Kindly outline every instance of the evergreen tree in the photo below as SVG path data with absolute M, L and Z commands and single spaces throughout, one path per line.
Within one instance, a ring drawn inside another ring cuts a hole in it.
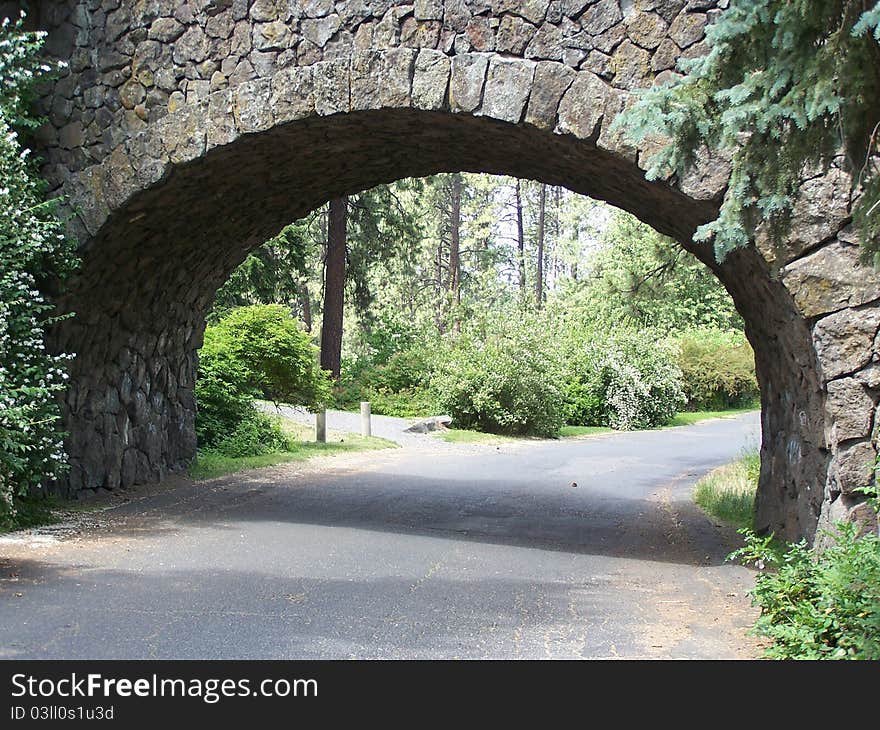
M 698 229 L 697 240 L 714 239 L 716 254 L 722 259 L 731 249 L 748 244 L 758 223 L 765 222 L 776 239 L 788 230 L 794 197 L 806 168 L 828 164 L 842 151 L 860 198 L 855 211 L 868 252 L 877 252 L 880 229 L 880 178 L 877 159 L 880 110 L 880 4 L 863 0 L 731 0 L 730 5 L 706 31 L 707 56 L 678 63 L 685 77 L 646 92 L 630 112 L 620 116 L 616 122 L 636 143 L 659 132 L 671 142 L 650 161 L 649 180 L 675 173 L 683 176 L 702 147 L 718 151 L 732 160 L 730 187 L 717 219 Z

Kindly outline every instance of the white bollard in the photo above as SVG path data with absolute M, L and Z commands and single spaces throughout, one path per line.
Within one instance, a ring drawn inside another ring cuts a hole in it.
M 321 443 L 326 443 L 326 410 L 322 410 L 315 413 L 315 422 L 316 442 Z
M 361 435 L 366 438 L 371 436 L 371 407 L 369 401 L 362 401 L 360 405 L 361 415 Z

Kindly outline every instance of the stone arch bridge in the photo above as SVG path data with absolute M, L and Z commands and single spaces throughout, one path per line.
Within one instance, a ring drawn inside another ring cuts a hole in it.
M 246 0 L 37 0 L 30 2 L 31 20 L 49 31 L 48 52 L 69 64 L 40 104 L 49 121 L 40 132 L 45 175 L 72 208 L 84 264 L 62 300 L 76 315 L 53 334 L 53 346 L 77 353 L 65 404 L 71 469 L 65 491 L 151 482 L 183 466 L 194 454 L 196 354 L 214 292 L 246 254 L 286 224 L 332 198 L 396 179 L 448 171 L 481 171 L 537 179 L 601 199 L 628 210 L 696 255 L 722 280 L 746 322 L 762 391 L 762 463 L 758 504 L 758 525 L 788 537 L 813 536 L 818 524 L 866 510 L 854 490 L 870 482 L 876 453 L 875 416 L 880 390 L 877 335 L 880 324 L 880 278 L 858 263 L 858 240 L 850 224 L 849 178 L 837 168 L 804 180 L 794 231 L 783 246 L 758 243 L 717 263 L 708 248 L 691 243 L 695 227 L 714 217 L 725 192 L 727 168 L 708 158 L 684 178 L 648 183 L 642 173 L 650 149 L 633 149 L 610 126 L 636 90 L 669 77 L 678 58 L 704 54 L 703 32 L 726 0 Z

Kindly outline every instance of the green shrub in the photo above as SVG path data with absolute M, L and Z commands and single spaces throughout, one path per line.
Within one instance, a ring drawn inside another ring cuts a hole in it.
M 428 386 L 433 366 L 426 350 L 420 347 L 388 354 L 386 361 L 380 364 L 368 364 L 361 361 L 354 370 L 344 369 L 342 377 L 334 390 L 333 402 L 337 407 L 345 409 L 355 408 L 361 400 L 371 401 L 371 411 L 378 415 L 409 417 L 434 415 L 438 407 Z
M 758 633 L 773 640 L 767 652 L 768 657 L 786 659 L 880 659 L 880 539 L 876 531 L 860 536 L 860 526 L 852 522 L 839 522 L 828 536 L 834 543 L 818 554 L 802 542 L 788 548 L 784 553 L 774 547 L 772 536 L 760 537 L 750 530 L 743 530 L 747 545 L 730 556 L 756 563 L 760 569 L 752 595 L 762 612 L 755 626 Z
M 566 378 L 566 420 L 570 425 L 607 426 L 622 430 L 656 427 L 670 422 L 685 402 L 681 384 L 681 372 L 677 365 L 675 348 L 651 331 L 621 329 L 611 335 L 593 330 L 579 331 L 571 335 L 565 346 Z
M 329 396 L 330 382 L 318 365 L 318 349 L 312 344 L 310 336 L 302 330 L 286 308 L 280 305 L 253 305 L 233 310 L 214 325 L 206 329 L 202 353 L 224 351 L 236 364 L 232 377 L 243 389 L 250 390 L 268 400 L 310 406 L 326 403 Z
M 722 410 L 748 406 L 757 401 L 760 395 L 755 373 L 754 352 L 742 332 L 708 329 L 688 330 L 678 338 L 679 350 L 678 363 L 683 375 L 683 384 L 688 410 Z
M 37 82 L 51 69 L 40 58 L 44 33 L 25 33 L 21 19 L 14 23 L 4 18 L 0 27 L 0 219 L 0 528 L 17 525 L 16 502 L 46 481 L 61 476 L 67 468 L 58 396 L 66 387 L 68 356 L 49 354 L 44 346 L 44 332 L 52 320 L 53 303 L 44 295 L 45 283 L 53 279 L 56 287 L 76 265 L 73 243 L 64 237 L 61 221 L 57 218 L 54 204 L 45 200 L 46 184 L 40 179 L 37 163 L 18 133 L 38 125 L 28 112 Z
M 329 398 L 330 382 L 317 363 L 318 351 L 283 307 L 275 305 L 257 305 L 233 310 L 216 324 L 207 328 L 200 356 L 196 393 L 198 408 L 196 427 L 200 447 L 218 450 L 229 456 L 255 455 L 283 447 L 287 443 L 279 427 L 271 419 L 256 411 L 252 401 L 259 397 L 313 407 L 323 404 Z
M 532 327 L 524 325 L 479 341 L 462 337 L 437 363 L 432 385 L 439 409 L 451 416 L 456 427 L 503 434 L 520 435 L 557 436 L 564 422 L 564 397 L 560 369 L 553 354 L 548 351 L 543 337 Z
M 232 431 L 226 435 L 217 442 L 214 451 L 229 457 L 244 457 L 257 456 L 272 452 L 289 450 L 291 446 L 291 439 L 283 430 L 279 419 L 271 417 L 252 408 L 250 412 L 236 424 Z

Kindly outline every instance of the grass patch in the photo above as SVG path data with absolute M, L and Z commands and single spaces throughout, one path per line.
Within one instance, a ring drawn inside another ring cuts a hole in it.
M 596 426 L 564 426 L 560 431 L 560 438 L 572 438 L 613 432 L 613 429 L 608 427 Z
M 668 426 L 682 426 L 691 425 L 705 420 L 717 418 L 731 417 L 755 411 L 759 409 L 757 406 L 750 406 L 745 408 L 716 411 L 704 411 L 682 412 L 678 413 Z
M 449 443 L 475 443 L 492 444 L 509 443 L 518 440 L 514 437 L 463 429 L 445 429 L 431 432 L 433 436 Z
M 715 469 L 697 482 L 694 491 L 694 500 L 706 513 L 722 522 L 741 528 L 751 528 L 754 523 L 754 503 L 760 466 L 760 458 L 757 452 L 748 452 L 734 462 Z
M 292 437 L 288 450 L 243 457 L 233 457 L 212 451 L 200 451 L 189 469 L 190 476 L 198 480 L 208 479 L 233 473 L 291 462 L 306 460 L 314 456 L 391 448 L 398 446 L 395 442 L 376 437 L 365 438 L 354 434 L 328 432 L 326 444 L 314 442 L 314 432 L 312 427 L 283 418 L 283 428 Z

